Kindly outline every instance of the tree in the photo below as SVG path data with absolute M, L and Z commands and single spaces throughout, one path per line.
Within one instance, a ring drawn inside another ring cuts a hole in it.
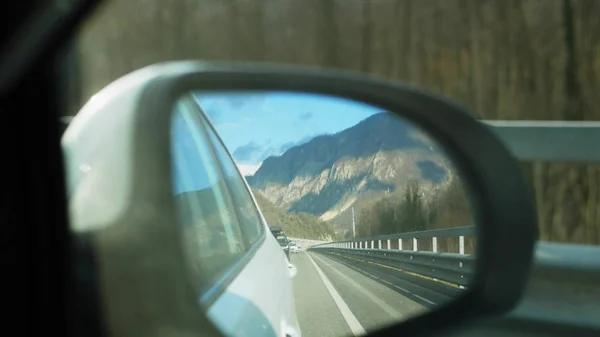
M 72 105 L 75 110 L 94 93 L 118 77 L 148 64 L 175 59 L 242 60 L 327 66 L 366 72 L 392 80 L 408 82 L 445 95 L 473 109 L 477 117 L 488 119 L 521 120 L 600 120 L 600 110 L 591 108 L 600 105 L 600 66 L 600 36 L 597 32 L 600 2 L 585 0 L 433 0 L 429 1 L 397 0 L 382 1 L 328 0 L 295 1 L 291 0 L 172 0 L 166 4 L 159 0 L 108 0 L 82 29 L 78 41 L 79 62 L 68 63 L 78 67 L 81 83 L 65 87 L 80 88 L 80 97 Z M 524 163 L 523 167 L 532 188 L 539 214 L 541 240 L 596 244 L 600 244 L 600 166 L 594 165 Z M 370 233 L 371 226 L 360 229 Z

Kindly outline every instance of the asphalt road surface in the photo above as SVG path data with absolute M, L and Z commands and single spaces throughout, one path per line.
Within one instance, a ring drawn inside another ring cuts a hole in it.
M 291 256 L 292 263 L 298 268 L 298 273 L 294 279 L 294 286 L 296 309 L 303 337 L 329 337 L 362 335 L 422 313 L 450 299 L 447 295 L 431 290 L 430 281 L 418 281 L 402 272 L 331 256 L 312 252 L 301 252 Z

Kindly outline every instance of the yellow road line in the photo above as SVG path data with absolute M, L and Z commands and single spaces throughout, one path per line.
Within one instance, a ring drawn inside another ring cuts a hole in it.
M 460 285 L 450 282 L 433 278 L 428 276 L 409 271 L 387 265 L 381 264 L 376 262 L 368 261 L 342 255 L 335 253 L 331 253 L 338 256 L 344 258 L 349 259 L 365 263 L 370 263 L 382 267 L 398 271 L 403 272 L 410 275 L 440 283 L 456 288 L 462 289 L 467 288 Z

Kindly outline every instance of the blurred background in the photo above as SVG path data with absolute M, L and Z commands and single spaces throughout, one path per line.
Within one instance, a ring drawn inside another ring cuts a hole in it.
M 478 118 L 493 120 L 600 120 L 600 112 L 595 109 L 599 102 L 600 64 L 600 2 L 591 0 L 276 0 L 106 0 L 82 28 L 65 66 L 70 80 L 65 86 L 70 98 L 68 115 L 74 115 L 90 96 L 120 76 L 146 65 L 168 60 L 191 59 L 275 62 L 323 66 L 352 70 L 417 85 L 455 100 L 471 108 Z M 600 165 L 523 162 L 522 166 L 531 187 L 538 209 L 541 241 L 600 245 Z

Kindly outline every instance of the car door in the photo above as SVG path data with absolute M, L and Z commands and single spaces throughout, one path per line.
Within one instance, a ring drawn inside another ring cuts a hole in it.
M 193 99 L 189 97 L 179 102 L 175 109 L 173 125 L 176 136 L 173 141 L 174 173 L 177 184 L 175 194 L 182 224 L 186 230 L 186 249 L 193 282 L 197 285 L 199 302 L 208 312 L 209 317 L 229 336 L 301 336 L 296 316 L 290 269 L 287 259 L 275 239 L 269 233 L 268 227 L 248 187 L 227 150 L 204 113 Z M 195 180 L 203 180 L 202 189 L 193 192 L 187 191 L 186 186 Z

